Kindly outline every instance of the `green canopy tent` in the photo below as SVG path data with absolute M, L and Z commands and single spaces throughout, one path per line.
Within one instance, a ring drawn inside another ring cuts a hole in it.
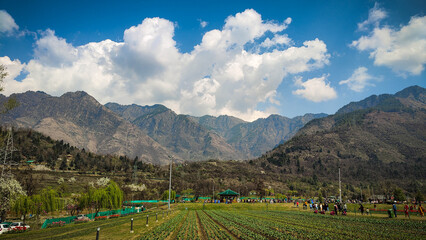
M 233 200 L 239 196 L 239 193 L 236 192 L 232 190 L 228 189 L 220 193 L 219 194 L 221 201 L 221 202 L 225 199 L 233 201 L 231 200 Z

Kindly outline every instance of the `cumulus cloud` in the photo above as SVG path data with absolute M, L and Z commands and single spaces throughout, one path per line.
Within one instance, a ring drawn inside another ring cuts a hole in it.
M 292 92 L 294 95 L 299 95 L 308 100 L 315 102 L 320 102 L 329 100 L 333 99 L 337 97 L 337 93 L 336 92 L 330 85 L 330 83 L 326 83 L 326 76 L 321 76 L 323 77 L 308 79 L 307 81 L 303 82 L 301 77 L 296 78 L 295 83 L 297 86 L 304 87 L 301 89 L 299 89 Z
M 18 31 L 19 27 L 15 22 L 11 15 L 4 10 L 0 10 L 0 33 L 8 34 L 12 34 L 13 32 Z
M 363 91 L 366 86 L 374 86 L 374 84 L 370 82 L 375 81 L 380 81 L 381 79 L 382 78 L 372 76 L 366 72 L 369 70 L 365 67 L 358 67 L 353 73 L 347 80 L 343 80 L 339 82 L 340 85 L 347 84 L 350 89 L 354 91 L 359 92 Z
M 269 48 L 277 45 L 290 45 L 291 43 L 291 39 L 287 36 L 289 35 L 285 34 L 283 35 L 275 35 L 272 39 L 268 38 L 265 39 L 261 44 L 262 48 L 263 47 Z
M 360 23 L 358 23 L 358 30 L 363 31 L 367 30 L 370 25 L 372 25 L 376 27 L 378 27 L 381 20 L 387 17 L 387 12 L 383 9 L 380 8 L 378 3 L 376 2 L 373 8 L 369 10 L 369 14 L 368 19 Z
M 374 58 L 374 64 L 378 66 L 385 66 L 390 68 L 394 71 L 403 74 L 408 73 L 414 75 L 419 75 L 424 70 L 424 66 L 426 62 L 426 16 L 420 17 L 415 16 L 411 18 L 408 24 L 397 29 L 393 29 L 387 26 L 382 27 L 377 26 L 372 30 L 368 36 L 363 36 L 352 42 L 351 46 L 354 47 L 360 51 L 366 51 L 370 52 L 370 58 Z
M 7 56 L 3 57 L 0 57 L 0 65 L 4 65 L 6 68 L 7 75 L 5 79 L 6 84 L 7 83 L 14 80 L 15 78 L 19 76 L 22 70 L 24 69 L 25 65 L 26 64 L 22 64 L 18 59 L 12 60 L 8 57 Z
M 281 23 L 263 20 L 260 14 L 251 9 L 226 18 L 223 29 L 214 29 L 205 33 L 201 41 L 191 52 L 183 53 L 178 50 L 174 39 L 175 24 L 164 18 L 146 18 L 138 25 L 124 31 L 123 42 L 115 42 L 108 39 L 100 42 L 93 42 L 79 46 L 74 46 L 55 34 L 53 30 L 46 30 L 36 42 L 34 52 L 34 58 L 26 64 L 21 64 L 17 59 L 14 63 L 29 74 L 21 81 L 10 79 L 5 93 L 20 92 L 28 90 L 41 90 L 54 95 L 60 95 L 68 91 L 84 90 L 103 103 L 111 101 L 123 104 L 137 103 L 142 105 L 160 103 L 172 108 L 176 112 L 200 116 L 205 114 L 216 115 L 224 114 L 238 116 L 248 121 L 267 116 L 279 103 L 276 99 L 276 89 L 289 74 L 296 74 L 320 68 L 329 63 L 330 56 L 325 43 L 318 39 L 305 41 L 302 46 L 294 46 L 288 36 L 282 33 L 291 22 L 290 17 Z M 262 102 L 269 104 L 268 110 L 260 111 L 255 107 Z M 272 36 L 269 44 L 262 41 L 267 33 Z M 266 48 L 261 54 L 257 50 L 263 42 Z M 323 89 L 331 88 L 324 83 Z

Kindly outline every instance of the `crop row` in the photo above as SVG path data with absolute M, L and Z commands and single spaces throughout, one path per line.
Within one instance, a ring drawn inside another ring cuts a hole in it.
M 268 239 L 263 236 L 263 235 L 259 234 L 243 225 L 236 223 L 238 222 L 231 221 L 223 216 L 218 214 L 218 211 L 213 210 L 208 212 L 209 215 L 218 222 L 227 227 L 229 231 L 230 231 L 240 239 Z
M 176 238 L 179 239 L 191 239 L 195 240 L 199 239 L 198 232 L 197 220 L 195 211 L 190 211 L 179 232 L 178 233 Z
M 233 212 L 215 211 L 215 214 L 219 215 L 225 218 L 229 221 L 231 221 L 243 226 L 247 227 L 269 238 L 278 239 L 297 239 L 291 235 L 279 230 L 279 228 L 274 224 L 262 221 L 262 220 L 243 215 L 237 214 Z
M 206 233 L 208 239 L 218 240 L 222 240 L 233 239 L 226 231 L 218 225 L 209 217 L 202 211 L 197 210 L 197 213 L 200 219 L 201 224 Z
M 254 217 L 261 218 L 266 221 L 270 221 L 277 222 L 284 225 L 290 225 L 299 227 L 306 230 L 306 231 L 315 230 L 322 232 L 322 235 L 331 235 L 335 237 L 353 239 L 353 238 L 362 239 L 371 239 L 372 236 L 377 239 L 402 238 L 406 238 L 411 235 L 413 239 L 420 237 L 415 234 L 421 225 L 424 229 L 424 223 L 420 225 L 418 221 L 387 221 L 387 219 L 360 218 L 352 217 L 342 217 L 318 215 L 314 215 L 311 213 L 285 212 L 273 211 L 270 212 L 252 211 L 250 212 L 243 212 L 242 214 Z M 413 224 L 410 226 L 410 222 Z
M 186 214 L 186 212 L 182 211 L 180 211 L 177 215 L 170 220 L 166 222 L 157 227 L 146 235 L 142 236 L 141 240 L 142 239 L 151 239 L 156 240 L 163 239 L 167 238 L 180 224 L 184 218 Z

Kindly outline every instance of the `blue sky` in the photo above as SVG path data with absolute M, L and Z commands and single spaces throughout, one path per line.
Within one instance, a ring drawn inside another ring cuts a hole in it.
M 5 82 L 5 94 L 30 90 L 42 90 L 57 97 L 68 91 L 84 90 L 103 103 L 111 101 L 126 104 L 136 103 L 142 105 L 163 104 L 177 112 L 199 116 L 207 114 L 216 115 L 226 114 L 249 120 L 275 113 L 292 117 L 310 112 L 315 113 L 323 112 L 331 114 L 347 103 L 360 100 L 373 94 L 394 93 L 408 86 L 417 85 L 425 87 L 426 33 L 425 1 L 276 1 L 194 1 L 188 2 L 164 1 L 13 1 L 0 0 L 0 64 L 6 65 L 10 74 Z

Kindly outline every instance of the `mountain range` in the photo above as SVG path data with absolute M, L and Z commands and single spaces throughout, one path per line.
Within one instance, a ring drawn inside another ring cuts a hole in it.
M 114 103 L 101 104 L 93 97 L 82 91 L 66 93 L 58 98 L 42 92 L 29 91 L 21 94 L 13 94 L 9 96 L 18 100 L 19 106 L 2 117 L 2 124 L 10 124 L 23 128 L 31 128 L 55 139 L 65 141 L 72 145 L 95 153 L 106 154 L 126 155 L 133 158 L 137 157 L 143 161 L 159 164 L 164 164 L 169 162 L 171 158 L 177 161 L 196 161 L 212 159 L 226 160 L 233 159 L 247 159 L 257 157 L 281 143 L 291 138 L 304 124 L 313 119 L 326 116 L 325 114 L 309 114 L 291 119 L 277 115 L 272 115 L 267 118 L 249 122 L 230 116 L 221 116 L 217 117 L 209 116 L 195 117 L 187 115 L 177 114 L 163 105 L 141 106 L 133 104 L 124 106 Z M 6 100 L 6 96 L 1 96 L 0 100 Z
M 394 94 L 374 95 L 358 102 L 352 102 L 341 108 L 333 115 L 311 121 L 301 128 L 293 138 L 268 152 L 258 159 L 257 164 L 264 168 L 285 173 L 295 173 L 307 176 L 325 177 L 329 179 L 337 179 L 338 167 L 343 172 L 347 181 L 364 181 L 377 182 L 381 180 L 405 181 L 407 186 L 415 189 L 421 187 L 425 188 L 423 180 L 426 179 L 426 135 L 426 90 L 418 86 L 412 86 Z

